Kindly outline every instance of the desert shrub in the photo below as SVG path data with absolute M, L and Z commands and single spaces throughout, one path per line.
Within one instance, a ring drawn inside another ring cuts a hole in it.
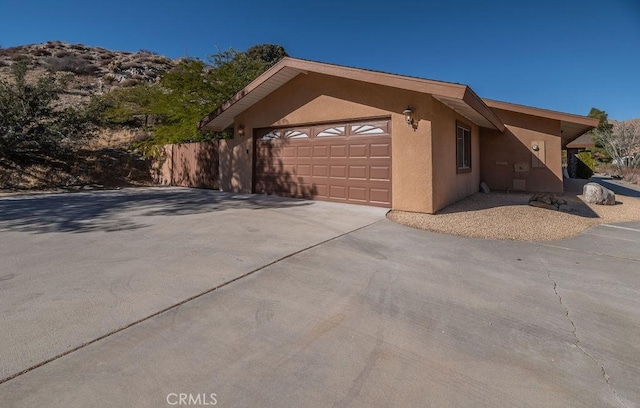
M 136 85 L 140 82 L 136 80 L 131 78 L 129 78 L 124 80 L 119 84 L 124 87 L 131 87 Z
M 64 58 L 72 55 L 72 53 L 68 51 L 64 50 L 62 51 L 60 51 L 55 54 L 55 57 L 60 58 Z
M 621 175 L 624 180 L 634 184 L 640 184 L 640 169 L 634 168 L 625 168 L 627 169 L 622 169 L 621 174 Z
M 594 170 L 596 172 L 606 174 L 613 176 L 618 176 L 619 174 L 619 169 L 614 165 L 610 163 L 602 163 L 596 162 Z
M 110 85 L 117 81 L 116 80 L 115 76 L 111 74 L 105 74 L 102 79 L 105 84 Z
M 163 64 L 168 63 L 171 61 L 165 57 L 159 56 L 154 56 L 151 61 L 154 63 L 159 64 Z
M 96 73 L 99 69 L 97 66 L 86 60 L 74 55 L 68 55 L 70 56 L 59 58 L 51 58 L 47 60 L 47 64 L 52 70 L 57 71 L 69 72 L 81 75 L 91 75 Z
M 51 54 L 51 52 L 45 49 L 37 49 L 33 51 L 32 54 L 36 56 L 50 56 Z
M 577 177 L 582 179 L 586 179 L 590 178 L 593 174 L 595 164 L 591 154 L 591 152 L 586 151 L 575 154 L 578 159 L 577 173 Z
M 70 46 L 72 49 L 79 50 L 87 50 L 87 47 L 81 44 L 73 44 Z
M 122 62 L 121 69 L 125 70 L 128 69 L 137 68 L 139 69 L 141 65 L 141 63 L 140 61 L 132 60 Z
M 13 57 L 13 61 L 17 63 L 19 62 L 22 63 L 29 65 L 33 63 L 33 57 L 30 56 L 25 54 L 20 54 L 18 55 Z

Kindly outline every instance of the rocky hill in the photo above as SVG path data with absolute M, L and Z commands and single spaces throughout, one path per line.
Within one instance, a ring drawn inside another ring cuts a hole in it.
M 92 94 L 100 94 L 117 88 L 131 86 L 144 82 L 154 82 L 159 80 L 161 74 L 174 67 L 179 62 L 146 50 L 141 50 L 135 53 L 109 50 L 103 48 L 86 46 L 81 44 L 71 44 L 58 41 L 51 41 L 41 44 L 36 44 L 0 49 L 0 78 L 6 78 L 10 73 L 10 66 L 17 61 L 24 60 L 33 68 L 30 74 L 34 78 L 49 70 L 69 73 L 71 77 L 69 88 L 61 102 L 65 105 L 71 105 L 86 102 Z
M 69 78 L 68 86 L 57 104 L 59 108 L 87 104 L 91 96 L 146 82 L 151 83 L 159 80 L 162 73 L 174 68 L 179 62 L 143 49 L 136 53 L 108 50 L 103 48 L 53 41 L 44 43 L 0 49 L 0 80 L 11 77 L 11 66 L 18 61 L 26 61 L 30 68 L 27 75 L 27 81 L 35 81 L 50 69 Z M 80 146 L 68 157 L 44 158 L 40 160 L 30 159 L 24 162 L 8 161 L 0 157 L 0 192 L 29 189 L 83 188 L 90 186 L 101 188 L 109 186 L 146 185 L 152 183 L 149 162 L 128 149 L 131 142 L 149 137 L 142 129 L 114 129 L 104 128 L 84 146 Z

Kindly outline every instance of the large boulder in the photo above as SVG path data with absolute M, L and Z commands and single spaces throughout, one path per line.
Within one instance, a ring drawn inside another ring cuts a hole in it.
M 603 205 L 615 205 L 615 196 L 614 192 L 604 187 L 599 184 L 591 182 L 584 185 L 583 190 L 583 200 L 588 203 L 598 204 Z
M 484 182 L 484 181 L 480 183 L 480 191 L 485 194 L 486 194 L 490 193 L 490 189 L 488 185 Z

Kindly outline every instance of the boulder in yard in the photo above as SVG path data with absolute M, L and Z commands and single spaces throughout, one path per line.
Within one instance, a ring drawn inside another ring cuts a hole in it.
M 490 193 L 490 189 L 488 185 L 485 182 L 481 182 L 480 185 L 480 191 L 485 194 L 486 194 Z
M 583 190 L 583 200 L 588 203 L 603 205 L 615 205 L 615 196 L 614 192 L 600 185 L 600 184 L 591 182 L 584 185 Z

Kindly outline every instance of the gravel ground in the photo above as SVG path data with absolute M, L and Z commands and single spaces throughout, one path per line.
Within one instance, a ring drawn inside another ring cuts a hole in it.
M 567 193 L 558 196 L 567 200 L 573 211 L 566 213 L 528 206 L 528 201 L 532 194 L 493 192 L 489 194 L 477 193 L 449 206 L 434 215 L 399 211 L 390 211 L 387 218 L 404 225 L 434 232 L 480 238 L 537 241 L 558 240 L 576 235 L 590 227 L 598 224 L 631 221 L 640 221 L 640 199 L 616 194 L 616 205 L 610 206 L 587 204 L 580 200 L 582 196 L 575 193 Z

